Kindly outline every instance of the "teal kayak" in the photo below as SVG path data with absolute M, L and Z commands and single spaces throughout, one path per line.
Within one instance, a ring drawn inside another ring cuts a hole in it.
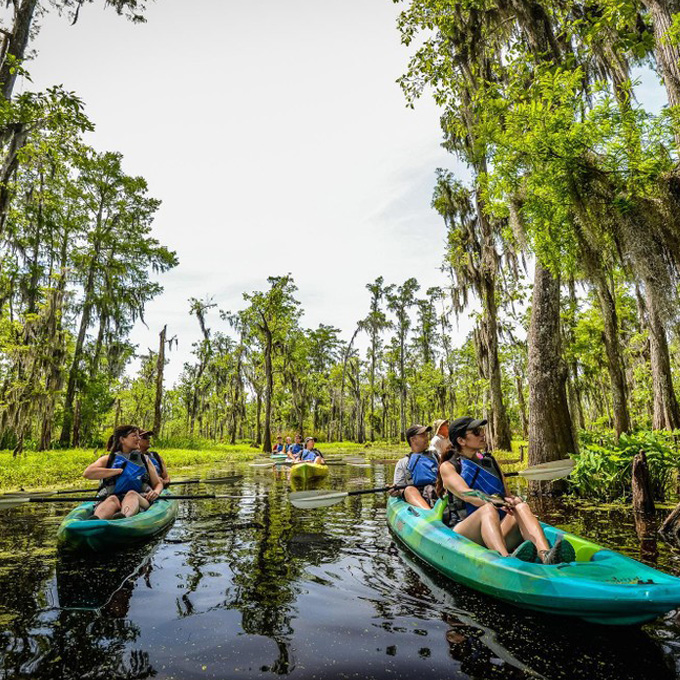
M 112 520 L 93 519 L 94 502 L 81 503 L 64 518 L 57 532 L 58 543 L 61 548 L 69 551 L 88 550 L 100 552 L 123 548 L 145 540 L 165 529 L 176 518 L 178 502 L 170 500 L 173 495 L 165 490 L 160 499 L 153 503 L 147 511 L 139 513 L 129 518 Z
M 618 625 L 628 625 L 646 622 L 680 606 L 680 579 L 669 575 L 577 536 L 543 523 L 544 531 L 551 545 L 560 534 L 571 543 L 576 553 L 576 561 L 557 565 L 545 565 L 524 562 L 514 557 L 504 557 L 454 532 L 441 521 L 445 504 L 442 500 L 430 511 L 417 508 L 398 498 L 390 498 L 387 507 L 387 522 L 399 540 L 416 555 L 452 580 L 521 607 L 548 613 L 577 617 L 595 623 Z

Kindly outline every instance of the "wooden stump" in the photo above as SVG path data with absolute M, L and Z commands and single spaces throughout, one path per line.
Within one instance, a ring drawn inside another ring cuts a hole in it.
M 660 535 L 666 540 L 680 545 L 680 504 L 678 504 L 674 510 L 670 513 L 659 530 Z
M 634 457 L 632 471 L 632 480 L 633 508 L 636 513 L 649 515 L 655 513 L 655 506 L 649 476 L 649 469 L 644 451 L 641 451 Z

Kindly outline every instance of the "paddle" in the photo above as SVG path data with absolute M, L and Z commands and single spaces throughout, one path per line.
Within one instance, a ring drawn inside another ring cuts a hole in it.
M 200 479 L 180 480 L 170 481 L 168 485 L 193 484 L 197 484 L 201 483 L 208 484 L 219 484 L 232 482 L 242 478 L 242 475 L 232 475 L 224 477 L 216 478 Z M 51 491 L 37 492 L 31 495 L 47 497 L 55 495 L 63 495 L 85 493 L 96 493 L 97 489 L 98 488 L 70 489 L 55 491 Z M 21 491 L 19 492 L 11 492 L 0 496 L 0 500 L 4 497 L 23 497 L 31 492 Z
M 519 471 L 504 473 L 504 477 L 520 476 L 529 480 L 538 481 L 545 481 L 552 480 L 567 476 L 573 469 L 576 462 L 572 459 L 562 459 L 540 464 Z
M 306 509 L 319 508 L 334 505 L 338 503 L 347 497 L 373 493 L 386 492 L 394 490 L 399 490 L 407 488 L 406 486 L 389 486 L 385 487 L 352 491 L 329 492 L 324 490 L 315 490 L 295 492 L 288 495 L 288 499 L 294 507 Z
M 350 491 L 330 492 L 323 490 L 314 490 L 297 492 L 289 494 L 288 499 L 295 507 L 309 509 L 331 506 L 340 502 L 346 497 L 373 493 L 386 492 L 408 488 L 404 486 L 388 486 L 379 488 Z M 550 479 L 556 479 L 567 476 L 574 467 L 574 461 L 570 459 L 566 459 L 533 466 L 517 473 L 508 473 L 504 476 L 515 476 L 519 475 L 535 481 L 546 481 Z M 500 499 L 487 498 L 498 506 Z M 479 495 L 478 491 L 471 491 L 469 495 Z
M 33 496 L 21 497 L 17 496 L 13 497 L 0 498 L 0 510 L 5 510 L 29 503 L 68 502 L 77 502 L 79 503 L 103 500 L 103 498 L 61 497 L 51 497 Z M 234 498 L 238 499 L 253 498 L 259 498 L 263 495 L 240 495 L 218 494 L 207 494 L 203 495 L 177 495 L 161 497 L 157 500 L 197 500 Z

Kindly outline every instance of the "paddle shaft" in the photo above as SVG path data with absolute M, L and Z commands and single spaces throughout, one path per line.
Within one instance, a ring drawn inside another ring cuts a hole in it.
M 168 486 L 173 485 L 190 484 L 207 483 L 205 484 L 216 483 L 225 483 L 228 481 L 234 481 L 241 478 L 243 475 L 235 475 L 222 478 L 208 479 L 202 480 L 204 479 L 178 480 L 169 482 Z M 54 493 L 57 495 L 63 495 L 77 493 L 85 493 L 96 492 L 97 489 L 89 488 L 85 489 L 73 489 L 57 491 Z
M 58 498 L 48 497 L 28 497 L 25 501 L 33 503 L 64 502 L 91 502 L 105 500 L 106 497 L 87 498 L 79 497 L 62 497 Z M 218 499 L 224 497 L 237 497 L 235 496 L 228 496 L 217 494 L 207 494 L 205 495 L 183 495 L 161 496 L 156 500 L 191 500 Z

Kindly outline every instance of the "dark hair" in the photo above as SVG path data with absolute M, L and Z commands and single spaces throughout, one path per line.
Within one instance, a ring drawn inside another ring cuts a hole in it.
M 448 450 L 443 453 L 440 458 L 437 474 L 437 479 L 435 483 L 435 490 L 438 497 L 443 497 L 445 490 L 441 474 L 441 465 L 445 462 L 455 459 L 458 459 L 460 455 L 460 446 L 457 441 L 450 441 L 451 445 Z M 455 460 L 454 461 L 454 467 L 455 465 Z
M 123 425 L 116 427 L 113 433 L 109 438 L 106 449 L 112 453 L 116 453 L 121 450 L 120 439 L 128 436 L 133 432 L 139 432 L 140 428 L 133 425 Z

